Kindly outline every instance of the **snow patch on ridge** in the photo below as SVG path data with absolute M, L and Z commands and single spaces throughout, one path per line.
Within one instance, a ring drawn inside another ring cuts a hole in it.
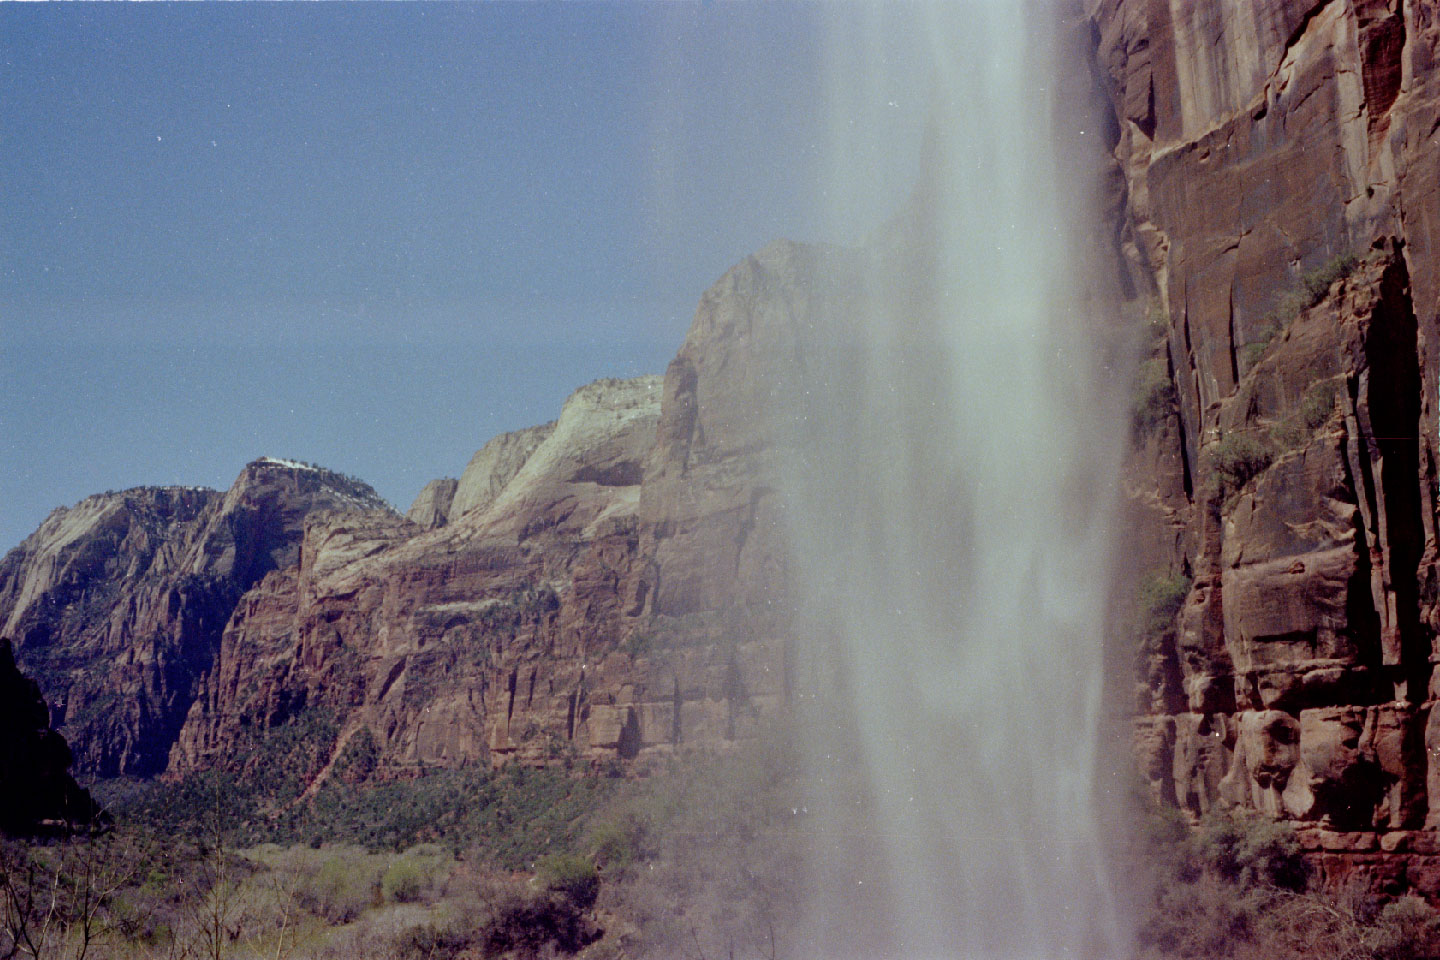
M 264 456 L 255 461 L 259 463 L 278 465 L 293 469 L 306 470 L 320 472 L 321 468 L 315 466 L 307 463 L 287 459 Z

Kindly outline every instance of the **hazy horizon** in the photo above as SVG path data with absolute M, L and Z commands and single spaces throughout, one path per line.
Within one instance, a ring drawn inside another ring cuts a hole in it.
M 919 144 L 925 85 L 895 56 L 882 83 L 853 92 L 878 100 L 828 109 L 824 73 L 825 17 L 860 14 L 798 4 L 592 6 L 479 4 L 446 6 L 3 6 L 1 10 L 0 173 L 9 200 L 0 219 L 4 463 L 0 551 L 15 547 L 52 510 L 104 490 L 160 483 L 227 487 L 246 462 L 265 455 L 308 460 L 364 479 L 402 512 L 428 479 L 458 475 L 473 452 L 494 434 L 553 419 L 570 391 L 598 377 L 662 372 L 682 341 L 700 294 L 732 264 L 778 238 L 852 243 L 893 211 L 911 187 Z M 838 162 L 873 186 L 868 206 L 837 222 L 821 196 Z M 850 115 L 885 127 L 859 134 L 837 160 L 835 118 Z M 897 50 L 914 23 L 891 23 Z

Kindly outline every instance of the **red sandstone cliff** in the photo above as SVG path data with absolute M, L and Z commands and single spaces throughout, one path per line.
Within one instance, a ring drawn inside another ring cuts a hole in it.
M 78 768 L 89 775 L 147 775 L 161 771 L 202 676 L 211 669 L 222 630 L 240 596 L 267 573 L 296 562 L 305 517 L 313 511 L 389 509 L 368 486 L 319 468 L 264 458 L 247 466 L 227 493 L 188 488 L 145 488 L 93 496 L 70 508 L 56 510 L 35 533 L 0 561 L 0 636 L 13 641 L 20 664 L 38 680 L 74 750 Z
M 787 694 L 788 587 L 773 477 L 778 443 L 767 412 L 784 386 L 804 333 L 839 308 L 830 291 L 842 288 L 833 254 L 782 242 L 739 264 L 705 294 L 685 344 L 665 376 L 595 383 L 573 394 L 555 423 L 495 438 L 476 455 L 444 507 L 445 492 L 431 485 L 410 513 L 430 530 L 382 516 L 320 516 L 307 523 L 298 566 L 272 573 L 240 601 L 170 759 L 173 772 L 223 761 L 245 730 L 281 723 L 305 707 L 327 710 L 341 725 L 336 758 L 362 729 L 378 744 L 381 769 L 512 761 L 601 763 L 748 737 L 757 718 L 780 708 Z
M 604 762 L 745 738 L 788 697 L 789 587 L 774 471 L 795 429 L 782 415 L 805 344 L 852 307 L 845 299 L 855 255 L 779 242 L 733 268 L 703 297 L 690 333 L 666 376 L 594 383 L 571 396 L 556 422 L 496 438 L 478 452 L 459 480 L 427 485 L 406 520 L 326 471 L 264 460 L 249 466 L 231 491 L 139 490 L 96 497 L 57 513 L 0 566 L 0 615 L 24 658 L 37 666 L 87 772 L 146 774 L 224 764 L 243 737 L 316 708 L 340 725 L 336 758 L 362 729 L 378 746 L 381 769 L 472 763 Z
M 1113 145 L 1121 183 L 1116 235 L 1133 283 L 1137 314 L 1148 313 L 1155 338 L 1142 370 L 1134 449 L 1126 476 L 1132 499 L 1134 579 L 1149 578 L 1151 610 L 1141 612 L 1140 746 L 1143 770 L 1156 794 L 1197 815 L 1217 804 L 1248 805 L 1293 822 L 1332 880 L 1358 868 L 1383 881 L 1439 894 L 1440 726 L 1431 722 L 1437 619 L 1436 375 L 1440 357 L 1440 143 L 1440 80 L 1433 67 L 1440 27 L 1434 3 L 1293 0 L 1240 4 L 1094 0 L 1086 3 L 1100 73 L 1114 107 Z M 1187 590 L 1174 618 L 1154 594 L 1166 577 Z
M 1085 0 L 1095 73 L 1110 100 L 1111 230 L 1133 327 L 1147 327 L 1127 483 L 1132 581 L 1171 586 L 1178 604 L 1141 611 L 1136 702 L 1142 770 L 1156 795 L 1197 815 L 1220 803 L 1252 806 L 1293 822 L 1332 878 L 1354 870 L 1440 896 L 1440 714 L 1433 718 L 1437 629 L 1437 373 L 1440 369 L 1440 87 L 1434 63 L 1440 20 L 1433 2 Z M 341 724 L 339 752 L 359 730 L 372 734 L 385 766 L 623 759 L 741 737 L 789 695 L 789 587 L 774 470 L 797 434 L 776 427 L 811 340 L 851 323 L 861 255 L 779 243 L 738 265 L 705 294 L 686 343 L 663 379 L 591 385 L 573 396 L 557 422 L 494 439 L 456 481 L 427 487 L 406 521 L 386 511 L 292 509 L 264 550 L 252 524 L 220 525 L 218 495 L 131 492 L 119 517 L 103 497 L 53 520 L 0 566 L 0 615 L 24 656 L 41 668 L 92 770 L 182 771 L 223 761 L 242 731 L 283 722 L 306 707 L 330 711 Z M 121 691 L 125 710 L 86 709 Z M 904 228 L 882 241 L 903 262 Z

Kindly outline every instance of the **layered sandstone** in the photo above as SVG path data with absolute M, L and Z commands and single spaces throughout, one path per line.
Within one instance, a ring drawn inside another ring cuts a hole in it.
M 458 483 L 454 478 L 442 478 L 428 482 L 416 498 L 407 512 L 405 517 L 423 528 L 430 529 L 444 525 L 448 520 L 451 512 Z
M 1157 332 L 1145 364 L 1170 384 L 1168 393 L 1150 382 L 1127 475 L 1132 498 L 1134 575 L 1190 584 L 1176 617 L 1141 636 L 1140 763 L 1156 794 L 1197 816 L 1220 804 L 1252 807 L 1296 824 L 1323 872 L 1334 881 L 1357 871 L 1379 885 L 1439 894 L 1437 728 L 1430 723 L 1436 626 L 1436 516 L 1437 233 L 1440 211 L 1434 132 L 1440 122 L 1440 85 L 1433 68 L 1440 26 L 1432 3 L 1278 1 L 1249 4 L 1092 0 L 1086 6 L 1116 122 L 1110 132 L 1119 173 L 1117 244 L 1136 292 L 1137 309 Z
M 360 730 L 378 745 L 382 770 L 431 765 L 627 761 L 697 745 L 718 745 L 753 735 L 758 719 L 781 708 L 787 695 L 787 583 L 774 479 L 779 433 L 768 416 L 805 336 L 812 336 L 840 272 L 821 250 L 778 243 L 729 271 L 703 298 L 685 345 L 663 378 L 597 382 L 574 393 L 554 423 L 497 437 L 476 454 L 458 484 L 446 521 L 428 531 L 381 516 L 317 516 L 307 524 L 298 567 L 272 573 L 241 601 L 171 756 L 171 769 L 178 772 L 223 761 L 247 732 L 284 722 L 303 709 L 323 709 L 340 723 L 336 759 Z
M 191 490 L 169 528 L 157 524 L 137 504 L 170 504 L 181 492 L 134 491 L 62 512 L 7 559 L 0 610 L 22 650 L 61 654 L 47 687 L 92 774 L 178 772 L 228 762 L 242 741 L 308 711 L 320 710 L 340 726 L 336 758 L 361 730 L 379 747 L 379 765 L 393 772 L 426 765 L 621 761 L 751 737 L 760 718 L 781 708 L 789 694 L 791 602 L 776 473 L 785 447 L 798 439 L 795 371 L 808 347 L 834 333 L 836 317 L 854 314 L 847 299 L 858 260 L 839 251 L 779 242 L 733 268 L 703 297 L 685 344 L 665 376 L 595 383 L 572 394 L 556 422 L 496 437 L 477 453 L 458 481 L 432 483 L 402 519 L 367 493 L 313 482 L 331 474 L 286 461 L 252 463 L 227 495 Z M 81 578 L 88 592 L 60 592 L 66 550 L 105 559 Z M 109 526 L 86 518 L 115 515 Z
M 199 681 L 213 665 L 222 630 L 239 598 L 267 573 L 296 563 L 306 515 L 317 510 L 389 510 L 369 486 L 317 467 L 267 458 L 249 464 L 226 493 L 192 488 L 143 488 L 91 497 L 72 508 L 56 510 L 36 532 L 0 562 L 0 636 L 13 641 L 19 662 L 37 679 L 75 753 L 78 769 L 90 775 L 149 775 L 163 770 L 171 745 L 195 695 Z
M 625 713 L 645 685 L 645 672 L 620 649 L 629 621 L 621 589 L 638 563 L 637 509 L 644 466 L 660 415 L 661 380 L 649 378 L 594 383 L 572 394 L 555 424 L 493 440 L 465 472 L 482 497 L 463 510 L 459 498 L 447 524 L 428 531 L 386 515 L 318 516 L 307 525 L 298 566 L 274 573 L 243 599 L 224 635 L 219 659 L 176 744 L 171 765 L 177 772 L 222 761 L 244 732 L 285 722 L 301 709 L 321 709 L 339 721 L 337 756 L 361 729 L 377 743 L 384 768 L 502 762 L 514 756 L 533 762 L 633 752 Z

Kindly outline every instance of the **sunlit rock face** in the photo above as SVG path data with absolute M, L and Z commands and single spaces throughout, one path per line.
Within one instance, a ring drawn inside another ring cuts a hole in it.
M 212 664 L 222 631 L 239 597 L 267 573 L 297 561 L 305 516 L 318 509 L 359 510 L 388 509 L 369 486 L 311 466 L 266 458 L 249 464 L 226 493 L 188 488 L 144 488 L 94 496 L 71 508 L 55 510 L 38 531 L 0 561 L 0 635 L 13 642 L 20 664 L 38 680 L 75 752 L 77 769 L 90 776 L 149 775 L 163 770 L 174 738 L 194 697 L 197 683 Z
M 633 702 L 615 706 L 612 657 L 620 639 L 625 603 L 622 589 L 636 561 L 636 512 L 643 461 L 653 442 L 660 406 L 660 377 L 593 383 L 571 395 L 558 421 L 530 434 L 538 443 L 514 445 L 514 433 L 488 445 L 467 470 L 444 524 L 425 533 L 413 523 L 385 513 L 314 515 L 306 525 L 298 566 L 271 576 L 243 599 L 226 630 L 217 661 L 176 745 L 170 763 L 177 772 L 224 761 L 246 732 L 286 722 L 305 709 L 322 709 L 341 726 L 337 753 L 362 728 L 376 740 L 385 768 L 503 761 L 556 762 L 605 745 L 614 753 Z M 457 509 L 467 482 L 485 495 L 466 510 Z
M 455 478 L 441 478 L 429 482 L 421 491 L 407 512 L 405 517 L 425 529 L 431 529 L 443 525 L 448 521 L 452 508 L 458 484 Z
M 782 709 L 786 691 L 782 611 L 766 603 L 783 587 L 775 526 L 757 458 L 770 457 L 763 435 L 745 433 L 744 392 L 774 381 L 773 345 L 791 332 L 810 256 L 803 248 L 782 245 L 736 266 L 703 299 L 692 333 L 666 377 L 597 382 L 574 393 L 554 424 L 497 438 L 480 451 L 465 474 L 480 499 L 462 511 L 459 491 L 445 524 L 428 532 L 385 515 L 319 515 L 308 522 L 298 567 L 273 574 L 244 597 L 224 635 L 218 660 L 171 753 L 175 772 L 224 762 L 247 732 L 284 723 L 306 709 L 321 709 L 339 723 L 337 755 L 356 732 L 367 730 L 378 746 L 382 774 L 422 765 L 579 763 L 582 767 L 634 762 L 694 747 L 713 748 L 755 736 L 758 720 Z M 731 325 L 744 316 L 754 352 Z
M 554 423 L 497 437 L 479 451 L 458 481 L 431 483 L 404 519 L 368 496 L 309 496 L 308 480 L 329 473 L 275 461 L 253 464 L 230 493 L 132 491 L 62 511 L 8 559 L 6 615 L 22 647 L 58 629 L 46 649 L 77 664 L 50 693 L 63 710 L 87 697 L 113 697 L 120 711 L 92 711 L 101 727 L 78 741 L 91 773 L 179 773 L 231 761 L 246 738 L 318 709 L 341 728 L 336 754 L 362 729 L 375 740 L 382 776 L 424 765 L 641 762 L 682 749 L 722 747 L 752 738 L 790 697 L 788 568 L 774 475 L 778 440 L 763 413 L 785 389 L 803 329 L 819 329 L 844 302 L 854 254 L 781 242 L 739 263 L 705 293 L 686 341 L 665 377 L 599 382 L 576 391 Z M 130 619 L 178 578 L 182 594 L 174 636 Z M 115 609 L 123 612 L 121 637 L 140 636 L 158 655 L 136 653 L 139 642 L 102 647 Z M 202 581 L 215 591 L 201 614 L 190 599 Z M 69 560 L 67 551 L 96 560 L 83 578 Z M 85 589 L 62 592 L 56 585 L 84 580 Z
M 1337 883 L 1356 875 L 1383 889 L 1440 895 L 1435 724 L 1430 722 L 1436 626 L 1436 515 L 1437 228 L 1440 212 L 1434 133 L 1440 117 L 1440 81 L 1436 77 L 1437 11 L 1432 3 L 1164 3 L 1115 1 L 1086 3 L 1115 119 L 1117 237 L 1136 290 L 1136 314 L 1148 313 L 1155 332 L 1148 356 L 1170 383 L 1175 401 L 1136 432 L 1126 476 L 1131 495 L 1132 583 L 1157 572 L 1190 576 L 1190 589 L 1173 623 L 1141 639 L 1145 664 L 1138 693 L 1140 766 L 1157 796 L 1199 816 L 1219 804 L 1252 807 L 1296 824 L 1323 876 Z M 1348 271 L 1324 270 L 1342 256 L 1360 258 Z
M 550 436 L 556 426 L 553 422 L 538 426 L 502 434 L 490 440 L 474 455 L 461 476 L 452 495 L 452 501 L 446 513 L 458 518 L 490 504 L 522 468 L 531 454 Z
M 852 306 L 857 254 L 779 241 L 733 267 L 704 295 L 685 343 L 663 377 L 597 382 L 571 396 L 555 423 L 499 436 L 478 451 L 459 482 L 444 523 L 424 532 L 417 525 L 437 497 L 423 494 L 407 522 L 385 514 L 316 515 L 307 522 L 298 565 L 272 573 L 241 599 L 169 760 L 174 773 L 226 762 L 246 733 L 284 723 L 307 709 L 321 709 L 340 724 L 337 756 L 354 734 L 366 729 L 377 744 L 382 775 L 429 764 L 637 764 L 692 748 L 715 749 L 752 739 L 786 708 L 793 669 L 788 550 L 775 474 L 789 432 L 768 418 L 792 394 L 799 345 Z

